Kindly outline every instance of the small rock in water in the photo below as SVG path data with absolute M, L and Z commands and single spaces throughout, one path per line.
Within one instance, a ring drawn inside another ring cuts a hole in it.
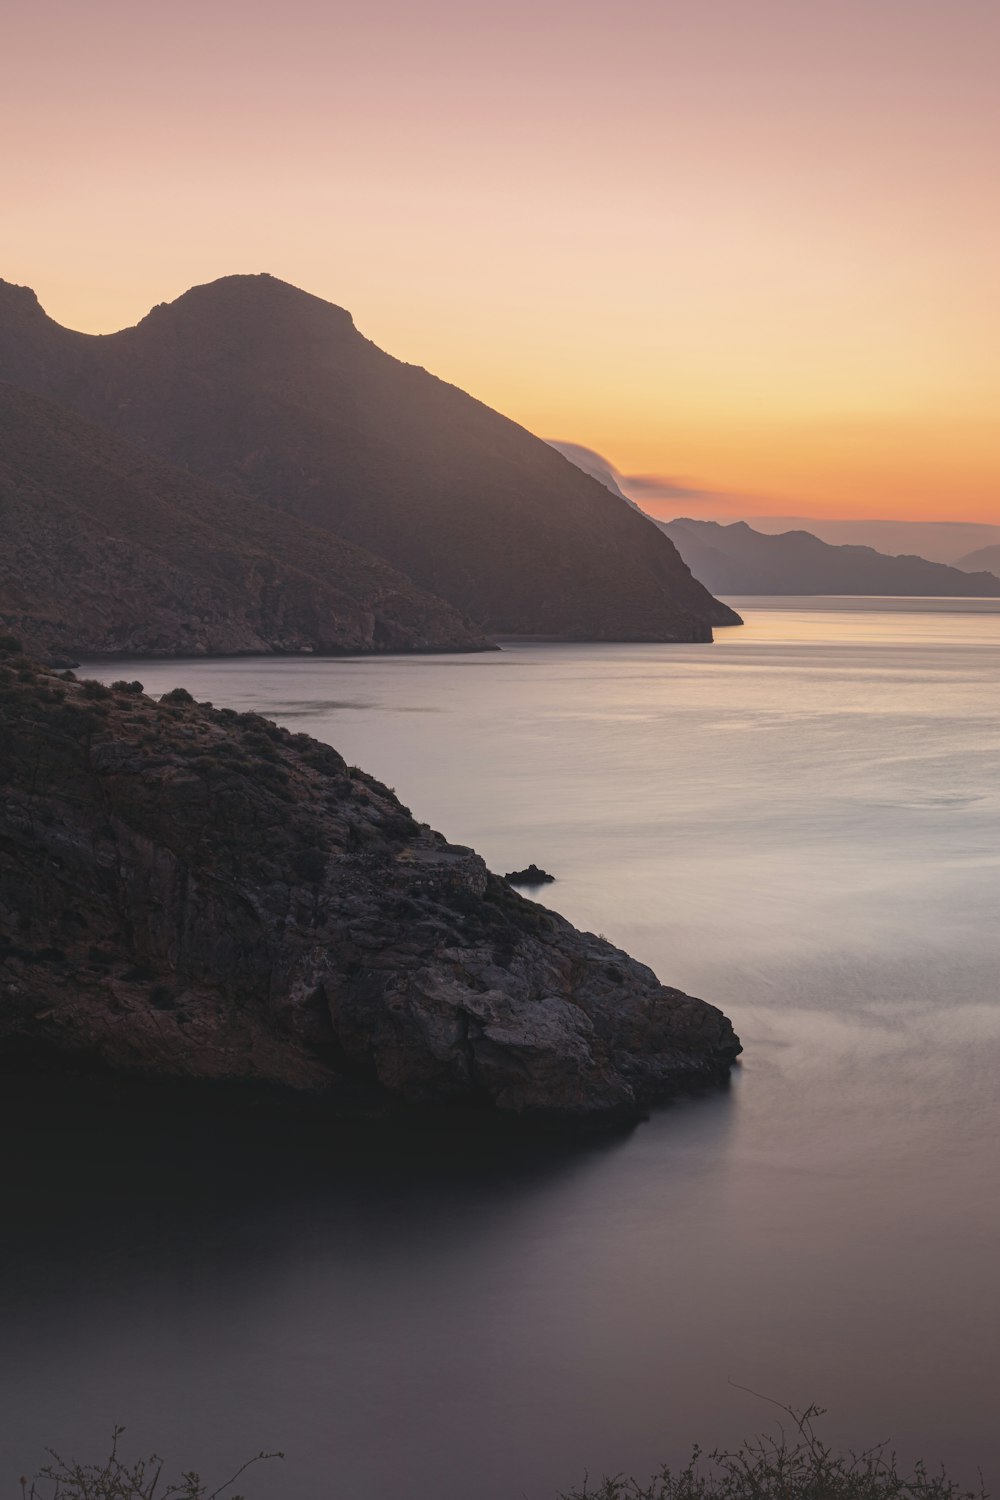
M 533 863 L 523 870 L 514 872 L 508 872 L 504 877 L 507 882 L 513 885 L 534 886 L 554 882 L 555 877 L 541 869 Z

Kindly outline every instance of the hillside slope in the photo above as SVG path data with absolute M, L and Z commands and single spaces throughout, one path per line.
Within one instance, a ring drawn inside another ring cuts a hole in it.
M 459 649 L 477 649 L 488 645 L 450 606 L 423 593 L 386 563 L 322 530 L 293 525 L 263 504 L 227 492 L 147 456 L 78 416 L 0 381 L 0 622 L 39 654 L 158 654 Z
M 739 622 L 694 579 L 669 540 L 542 440 L 422 369 L 399 362 L 359 335 L 348 312 L 267 276 L 234 276 L 187 292 L 173 303 L 157 307 L 135 327 L 101 338 L 70 332 L 51 322 L 29 290 L 0 283 L 0 375 L 70 406 L 162 458 L 338 534 L 375 553 L 491 632 L 599 639 L 709 640 L 712 625 Z

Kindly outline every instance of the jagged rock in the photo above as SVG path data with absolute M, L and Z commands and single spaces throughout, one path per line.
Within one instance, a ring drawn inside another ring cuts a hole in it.
M 554 882 L 555 877 L 541 869 L 532 862 L 526 869 L 505 874 L 504 879 L 511 885 L 535 886 Z
M 714 1007 L 660 985 L 651 971 L 604 941 L 519 896 L 474 854 L 418 823 L 383 785 L 345 763 L 335 750 L 253 715 L 212 709 L 174 691 L 156 703 L 133 689 L 68 680 L 8 650 L 0 670 L 0 1047 L 168 1077 L 259 1080 L 337 1099 L 361 1078 L 408 1101 L 484 1105 L 518 1116 L 572 1122 L 629 1122 L 652 1102 L 678 1090 L 724 1078 L 741 1047 L 729 1021 Z

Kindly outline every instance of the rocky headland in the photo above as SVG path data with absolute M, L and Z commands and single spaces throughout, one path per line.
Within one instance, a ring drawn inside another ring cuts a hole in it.
M 476 855 L 416 821 L 390 790 L 344 761 L 334 749 L 258 717 L 198 704 L 182 689 L 154 702 L 134 683 L 106 687 L 38 666 L 8 640 L 0 654 L 0 1054 L 165 1078 L 253 1081 L 344 1104 L 360 1087 L 415 1103 L 486 1106 L 511 1116 L 571 1124 L 623 1124 L 636 1120 L 659 1098 L 724 1079 L 741 1048 L 728 1019 L 713 1006 L 661 985 L 651 971 L 601 939 L 520 896 Z

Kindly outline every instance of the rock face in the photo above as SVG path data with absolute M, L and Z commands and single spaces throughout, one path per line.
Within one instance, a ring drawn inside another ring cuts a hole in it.
M 363 1079 L 408 1101 L 490 1106 L 513 1115 L 570 1122 L 629 1122 L 658 1097 L 723 1078 L 741 1047 L 728 1020 L 712 1006 L 660 985 L 652 972 L 607 943 L 519 896 L 471 851 L 418 824 L 387 788 L 346 764 L 333 749 L 261 719 L 197 704 L 181 689 L 154 703 L 134 684 L 109 688 L 66 680 L 7 650 L 0 669 L 0 1046 L 166 1076 L 260 1080 L 336 1098 Z
M 100 337 L 70 332 L 48 319 L 29 290 L 0 282 L 0 377 L 66 405 L 160 458 L 334 533 L 386 560 L 426 592 L 441 597 L 487 632 L 608 640 L 709 641 L 713 625 L 738 624 L 740 619 L 693 578 L 674 547 L 653 525 L 544 442 L 456 388 L 387 355 L 357 331 L 348 312 L 267 276 L 234 276 L 187 292 L 172 304 L 158 306 L 134 328 Z
M 36 654 L 228 654 L 285 651 L 349 652 L 487 648 L 489 643 L 446 603 L 423 592 L 386 563 L 323 530 L 289 522 L 269 507 L 226 491 L 147 456 L 77 415 L 0 381 L 0 623 Z

